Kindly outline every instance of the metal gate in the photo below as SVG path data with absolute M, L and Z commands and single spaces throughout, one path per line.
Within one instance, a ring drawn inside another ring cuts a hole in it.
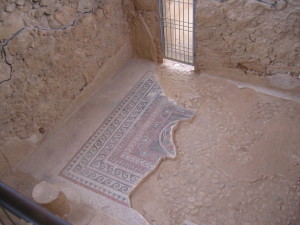
M 195 10 L 195 0 L 159 0 L 160 25 L 161 39 L 163 53 L 165 58 L 193 65 L 194 63 L 194 32 Z

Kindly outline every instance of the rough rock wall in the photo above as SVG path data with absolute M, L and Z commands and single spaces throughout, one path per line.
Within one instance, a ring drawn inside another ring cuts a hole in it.
M 292 88 L 300 82 L 294 78 L 300 76 L 300 1 L 296 0 L 196 0 L 196 21 L 195 25 L 196 39 L 196 52 L 195 67 L 196 71 L 204 71 L 208 70 L 219 71 L 219 75 L 226 76 L 225 68 L 230 72 L 235 73 L 239 76 L 248 75 L 244 80 L 247 81 L 254 77 L 258 77 L 276 75 L 274 82 L 281 83 L 274 85 L 282 88 L 282 84 L 287 82 L 292 84 L 287 88 Z M 139 56 L 160 62 L 162 61 L 159 27 L 158 1 L 138 0 L 130 0 L 134 4 L 131 7 L 131 18 L 133 41 L 135 51 Z M 261 83 L 263 86 L 267 83 Z
M 149 59 L 156 62 L 162 62 L 162 56 L 160 42 L 160 30 L 159 25 L 158 4 L 157 0 L 153 1 L 145 0 L 128 0 L 124 2 L 126 2 L 127 7 L 127 11 L 130 12 L 130 21 L 132 33 L 132 41 L 135 53 L 139 56 L 143 58 Z
M 64 0 L 0 0 L 0 36 L 1 44 L 0 77 L 0 141 L 8 137 L 16 136 L 23 139 L 30 137 L 34 134 L 45 133 L 50 129 L 54 122 L 61 118 L 62 114 L 72 102 L 95 77 L 103 64 L 110 58 L 114 56 L 123 45 L 130 43 L 130 32 L 126 16 L 122 9 L 122 0 L 106 0 L 98 1 L 76 0 L 72 1 Z M 12 70 L 10 75 L 10 63 Z
M 275 74 L 281 74 L 298 76 L 300 73 L 300 0 L 202 0 L 198 0 L 196 12 L 196 59 L 195 66 L 198 71 L 222 69 L 223 68 L 235 68 L 241 70 L 245 75 L 263 76 L 267 76 Z

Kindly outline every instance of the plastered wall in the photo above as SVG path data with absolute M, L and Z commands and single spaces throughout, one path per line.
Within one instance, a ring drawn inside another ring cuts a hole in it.
M 124 45 L 130 45 L 130 31 L 128 23 L 128 17 L 123 10 L 123 2 L 119 0 L 104 0 L 100 1 L 78 0 L 73 1 L 61 0 L 33 0 L 29 1 L 19 0 L 0 0 L 0 35 L 2 51 L 0 63 L 0 108 L 0 140 L 2 144 L 8 137 L 17 137 L 23 139 L 32 138 L 32 136 L 44 135 L 51 129 L 54 123 L 60 119 L 67 108 L 95 79 L 102 75 L 99 71 L 108 59 L 113 58 Z M 113 67 L 117 66 L 117 62 L 112 61 Z
M 43 135 L 49 131 L 55 122 L 59 120 L 68 107 L 96 78 L 100 76 L 99 71 L 108 60 L 114 58 L 123 45 L 132 45 L 136 55 L 145 58 L 158 62 L 162 62 L 162 55 L 160 41 L 158 6 L 158 1 L 138 0 L 77 0 L 73 1 L 61 0 L 1 0 L 0 5 L 0 36 L 2 53 L 0 63 L 0 82 L 4 81 L 0 86 L 0 140 L 14 136 L 24 139 L 30 138 L 34 133 Z M 196 0 L 196 48 L 195 71 L 208 72 L 222 76 L 229 77 L 233 75 L 247 82 L 254 78 L 266 77 L 270 80 L 262 85 L 271 84 L 284 89 L 299 88 L 300 62 L 300 1 L 294 0 Z
M 195 66 L 197 71 L 206 70 L 215 70 L 225 68 L 234 68 L 249 76 L 268 76 L 276 74 L 283 74 L 297 76 L 300 74 L 300 1 L 294 0 L 226 0 L 222 1 L 212 0 L 197 0 L 196 19 L 196 61 Z

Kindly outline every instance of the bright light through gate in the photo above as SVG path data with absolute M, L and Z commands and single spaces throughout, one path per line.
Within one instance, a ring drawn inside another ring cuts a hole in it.
M 194 26 L 195 4 L 195 0 L 159 0 L 160 17 L 161 29 L 161 41 L 163 50 L 164 58 L 166 58 L 177 61 L 193 65 L 194 63 Z

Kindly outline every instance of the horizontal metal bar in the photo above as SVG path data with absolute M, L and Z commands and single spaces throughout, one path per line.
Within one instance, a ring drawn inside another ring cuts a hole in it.
M 184 49 L 193 51 L 192 50 L 194 49 L 191 48 L 178 45 L 166 43 L 164 43 L 165 46 L 171 48 L 175 47 L 179 49 Z
M 182 26 L 182 24 L 181 26 L 175 25 L 174 25 L 171 23 L 164 23 L 169 25 L 165 26 L 165 28 L 170 28 L 183 31 L 189 32 L 193 32 L 193 27 Z M 181 28 L 182 27 L 182 30 Z
M 190 56 L 194 55 L 192 53 L 192 51 L 187 51 L 181 50 L 181 51 L 176 49 L 172 49 L 170 48 L 166 51 L 171 52 L 183 53 L 187 53 L 187 55 L 192 55 Z
M 180 50 L 181 49 L 175 49 L 174 53 L 175 52 L 178 52 L 191 53 L 192 55 L 193 49 L 189 49 L 185 50 L 184 49 Z M 173 47 L 166 46 L 166 48 L 171 49 L 168 51 L 173 51 L 172 48 Z
M 181 59 L 176 59 L 165 56 L 164 58 L 174 61 L 181 63 L 188 64 L 189 65 L 193 65 L 193 62 L 180 60 Z
M 165 22 L 163 23 L 165 24 L 169 24 L 166 26 L 165 27 L 174 29 L 183 31 L 192 32 L 193 32 L 193 27 L 189 27 L 181 25 L 175 25 L 171 23 Z M 181 28 L 182 26 L 183 28 L 182 30 Z M 186 28 L 188 29 L 183 29 L 185 28 Z
M 170 54 L 173 53 L 189 56 L 193 56 L 193 52 L 187 51 L 178 51 L 170 49 L 167 49 L 166 52 L 166 54 Z
M 163 22 L 168 21 L 172 21 L 179 22 L 179 25 L 181 23 L 186 24 L 193 25 L 193 22 L 187 22 L 179 20 L 166 17 L 164 17 L 162 18 Z
M 193 54 L 192 52 L 179 51 L 171 50 L 166 50 L 166 55 L 170 55 L 174 53 L 174 54 L 178 54 L 187 56 L 191 56 L 192 58 Z
M 170 54 L 174 53 L 184 55 L 193 57 L 191 56 L 193 56 L 192 52 L 177 51 L 173 50 L 166 50 L 166 54 Z
M 8 186 L 0 181 L 0 205 L 7 210 L 18 217 L 27 221 L 35 225 L 70 225 L 69 223 L 63 220 L 49 211 L 18 192 Z
M 193 4 L 192 0 L 191 2 L 187 2 L 175 0 L 168 0 L 171 2 L 185 4 L 190 5 L 194 5 Z
M 172 57 L 177 58 L 182 58 L 182 56 L 184 56 L 188 58 L 188 57 L 192 58 L 194 56 L 191 54 L 189 55 L 180 53 L 178 52 L 174 52 L 166 51 L 166 56 L 168 56 L 172 58 Z M 175 56 L 176 57 L 173 56 L 174 54 Z
M 191 57 L 185 57 L 185 58 L 181 56 L 175 57 L 171 57 L 167 55 L 165 57 L 169 58 L 170 59 L 174 59 L 178 60 L 182 62 L 188 62 L 192 63 L 193 62 L 193 58 Z
M 170 28 L 175 30 L 178 31 L 178 30 L 181 31 L 185 31 L 186 33 L 184 34 L 189 33 L 193 33 L 193 31 L 184 29 L 180 29 L 169 26 L 165 26 L 165 28 L 169 28 L 170 30 Z M 181 40 L 183 40 L 182 38 Z
M 193 56 L 189 55 L 185 55 L 177 53 L 172 53 L 172 54 L 168 52 L 167 54 L 166 52 L 166 56 L 171 58 L 175 58 L 181 60 L 183 59 L 181 58 L 185 58 L 184 59 L 183 61 L 187 60 L 185 61 L 191 61 L 188 59 L 191 59 L 192 61 Z M 184 57 L 182 56 L 186 56 Z
M 178 27 L 180 27 L 176 29 L 181 29 L 182 26 L 182 28 L 193 29 L 193 24 L 182 24 L 174 22 L 173 22 L 169 20 L 170 21 L 163 21 L 162 23 L 165 25 Z

